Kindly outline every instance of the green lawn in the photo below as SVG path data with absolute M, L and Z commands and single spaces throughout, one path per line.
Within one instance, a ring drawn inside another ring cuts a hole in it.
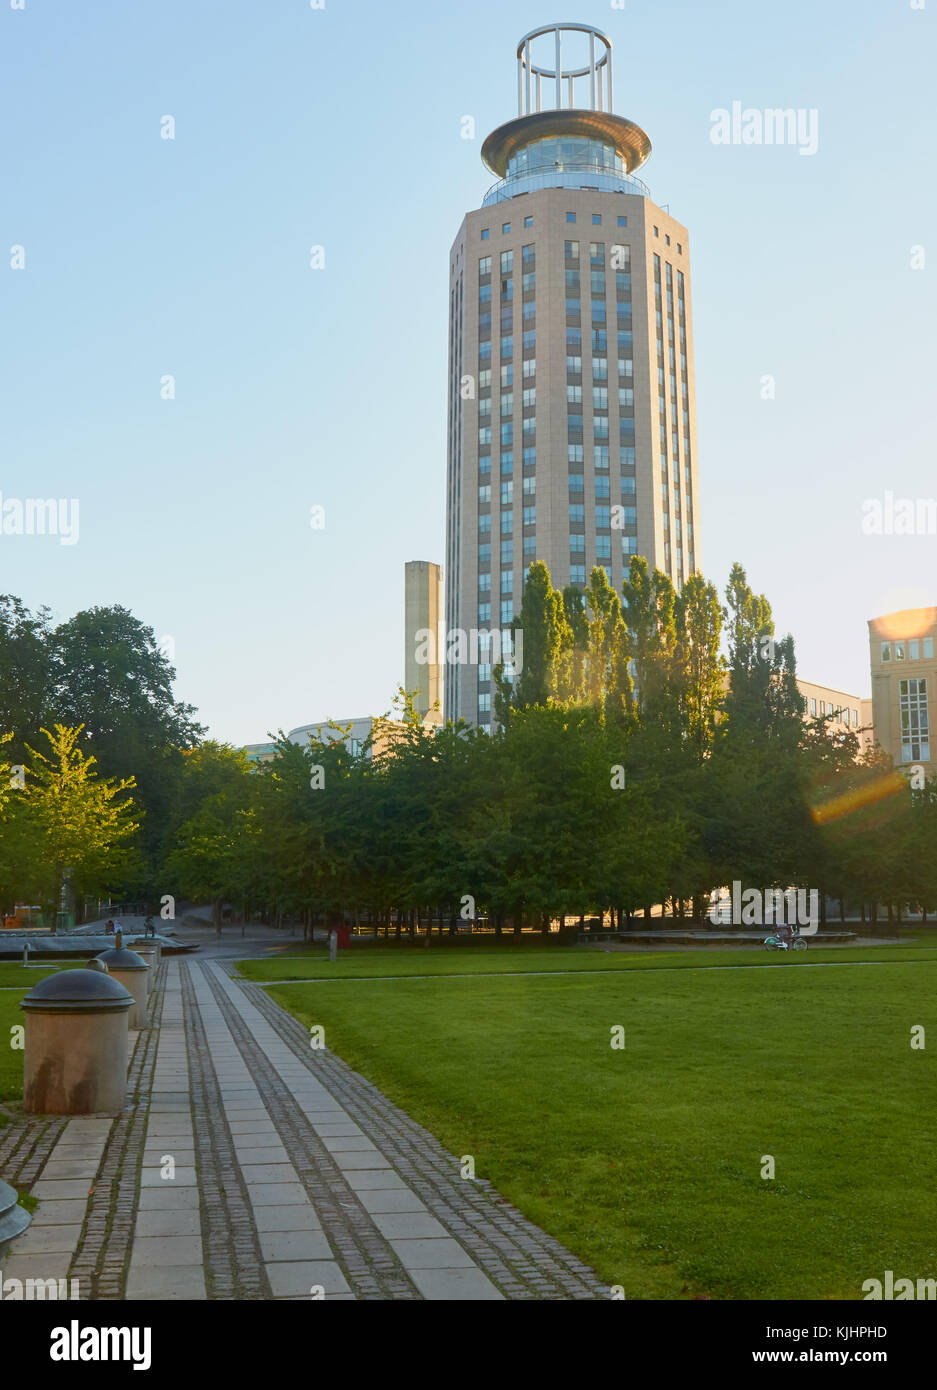
M 300 955 L 273 953 L 261 960 L 241 960 L 236 965 L 243 977 L 258 982 L 328 978 L 391 978 L 418 975 L 448 975 L 621 970 L 726 968 L 738 965 L 778 966 L 779 962 L 793 969 L 804 963 L 880 960 L 885 961 L 937 959 L 937 940 L 904 945 L 884 945 L 871 948 L 809 946 L 807 951 L 789 959 L 756 947 L 738 949 L 633 953 L 601 950 L 589 947 L 467 948 L 361 948 L 341 952 L 333 965 L 325 949 Z
M 84 968 L 86 961 L 64 961 L 45 963 L 41 966 L 24 967 L 20 964 L 12 962 L 0 962 L 0 987 L 23 986 L 28 989 L 41 979 L 65 969 Z
M 610 973 L 583 975 L 579 952 L 544 952 L 543 968 L 568 967 L 564 976 L 353 981 L 335 990 L 310 983 L 271 987 L 271 994 L 306 1024 L 324 1024 L 327 1044 L 435 1134 L 457 1156 L 473 1154 L 477 1173 L 634 1299 L 704 1295 L 724 1299 L 862 1298 L 861 1283 L 892 1268 L 898 1277 L 937 1277 L 933 1208 L 937 1168 L 937 1068 L 933 1050 L 911 1051 L 911 1027 L 922 1023 L 937 1038 L 933 952 L 885 950 L 811 953 L 778 969 L 716 969 L 728 956 L 605 957 Z M 395 971 L 469 968 L 469 953 L 392 952 Z M 375 964 L 371 954 L 339 965 L 346 974 Z M 626 1049 L 611 1050 L 610 1029 L 626 1028 Z M 763 1154 L 775 1159 L 775 1180 L 760 1177 Z M 738 952 L 739 963 L 775 963 L 767 956 Z M 892 965 L 848 965 L 852 956 L 893 961 Z M 823 954 L 840 968 L 802 968 Z M 512 968 L 536 968 L 526 950 Z

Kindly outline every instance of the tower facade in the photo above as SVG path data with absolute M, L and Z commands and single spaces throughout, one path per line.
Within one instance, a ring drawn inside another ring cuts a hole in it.
M 414 694 L 414 709 L 429 723 L 440 723 L 442 718 L 442 673 L 438 637 L 443 619 L 442 606 L 442 571 L 439 565 L 426 561 L 413 561 L 405 563 L 405 688 Z
M 641 554 L 680 585 L 701 563 L 688 230 L 652 201 L 648 187 L 633 175 L 650 154 L 650 140 L 639 126 L 613 113 L 612 42 L 591 25 L 562 24 L 532 31 L 517 44 L 518 116 L 486 137 L 481 159 L 499 180 L 463 221 L 450 252 L 446 627 L 469 632 L 506 629 L 520 607 L 525 573 L 534 559 L 546 563 L 555 587 L 586 584 L 593 565 L 603 566 L 619 593 L 632 555 Z M 480 642 L 477 659 L 448 660 L 445 678 L 445 717 L 489 724 L 493 695 L 491 672 L 500 652 Z M 467 640 L 460 655 L 473 657 L 477 643 Z

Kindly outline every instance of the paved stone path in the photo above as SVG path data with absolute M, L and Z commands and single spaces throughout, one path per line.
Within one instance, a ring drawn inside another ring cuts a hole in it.
M 458 1159 L 335 1054 L 311 1048 L 309 1034 L 258 986 L 240 981 L 226 960 L 169 958 L 161 965 L 150 1000 L 150 1026 L 133 1035 L 127 1107 L 118 1118 L 27 1119 L 0 1132 L 0 1175 L 41 1200 L 32 1224 L 0 1264 L 0 1278 L 76 1279 L 79 1298 L 278 1300 L 415 1300 L 600 1299 L 609 1294 L 595 1274 L 561 1245 L 508 1205 L 486 1181 L 463 1179 Z

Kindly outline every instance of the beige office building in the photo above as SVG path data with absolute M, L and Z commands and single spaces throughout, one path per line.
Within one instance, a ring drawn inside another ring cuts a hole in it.
M 930 704 L 937 686 L 937 606 L 899 611 L 868 621 L 869 631 L 873 716 L 876 742 L 893 757 L 896 767 L 906 770 L 919 765 L 928 777 L 937 773 L 937 760 L 930 734 Z
M 518 44 L 518 118 L 496 129 L 484 142 L 481 159 L 500 180 L 463 222 L 450 254 L 450 296 L 446 628 L 503 631 L 520 607 L 525 572 L 535 559 L 547 563 L 554 585 L 586 584 L 593 565 L 604 566 L 618 592 L 633 553 L 643 555 L 680 585 L 699 566 L 699 505 L 688 231 L 657 204 L 634 172 L 649 157 L 651 141 L 636 124 L 612 113 L 611 41 L 588 25 L 559 25 L 532 32 Z M 445 668 L 446 716 L 486 724 L 491 720 L 491 663 L 482 652 L 477 665 L 460 662 Z
M 807 721 L 817 718 L 826 718 L 835 732 L 841 728 L 858 736 L 860 752 L 866 752 L 874 744 L 872 704 L 871 700 L 798 678 L 797 685 L 804 702 L 804 717 Z
M 415 693 L 414 707 L 427 723 L 442 722 L 442 663 L 444 650 L 442 586 L 442 566 L 426 561 L 412 561 L 405 564 L 405 690 Z

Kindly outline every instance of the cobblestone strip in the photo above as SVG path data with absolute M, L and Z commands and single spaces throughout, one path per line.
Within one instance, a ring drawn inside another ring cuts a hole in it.
M 308 1035 L 302 1025 L 282 1008 L 260 986 L 238 979 L 233 964 L 219 961 L 214 964 L 231 979 L 231 987 L 241 990 L 298 1058 L 360 1126 L 437 1219 L 450 1231 L 490 1279 L 511 1299 L 608 1299 L 609 1291 L 593 1270 L 502 1198 L 486 1179 L 463 1180 L 458 1161 L 426 1130 L 332 1052 L 310 1049 Z
M 66 1117 L 28 1116 L 16 1116 L 8 1125 L 0 1130 L 0 1178 L 16 1188 L 28 1189 L 37 1178 L 67 1122 Z
M 265 1300 L 271 1296 L 246 1184 L 241 1173 L 206 1030 L 199 1008 L 188 964 L 179 963 L 191 1096 L 191 1111 L 194 1122 L 194 1155 L 200 1193 L 206 1293 L 209 1299 Z
M 148 1002 L 149 1026 L 138 1033 L 128 1074 L 127 1107 L 114 1119 L 88 1203 L 82 1234 L 71 1265 L 70 1276 L 79 1278 L 81 1299 L 116 1300 L 123 1297 L 132 1237 L 140 1160 L 142 1155 L 164 995 L 167 968 L 165 962 L 158 968 Z
M 4 1262 L 2 1278 L 35 1279 L 58 1285 L 58 1298 L 81 1296 L 81 1279 L 75 1276 L 66 1295 L 66 1282 L 69 1268 L 82 1235 L 88 1201 L 113 1122 L 109 1116 L 75 1116 L 67 1120 L 31 1194 L 38 1199 L 38 1207 L 28 1228 L 14 1241 Z
M 302 1109 L 297 1099 L 208 965 L 202 967 L 204 979 L 263 1099 L 286 1153 L 311 1202 L 330 1247 L 337 1256 L 354 1297 L 364 1300 L 384 1299 L 411 1300 L 422 1297 L 403 1266 Z

